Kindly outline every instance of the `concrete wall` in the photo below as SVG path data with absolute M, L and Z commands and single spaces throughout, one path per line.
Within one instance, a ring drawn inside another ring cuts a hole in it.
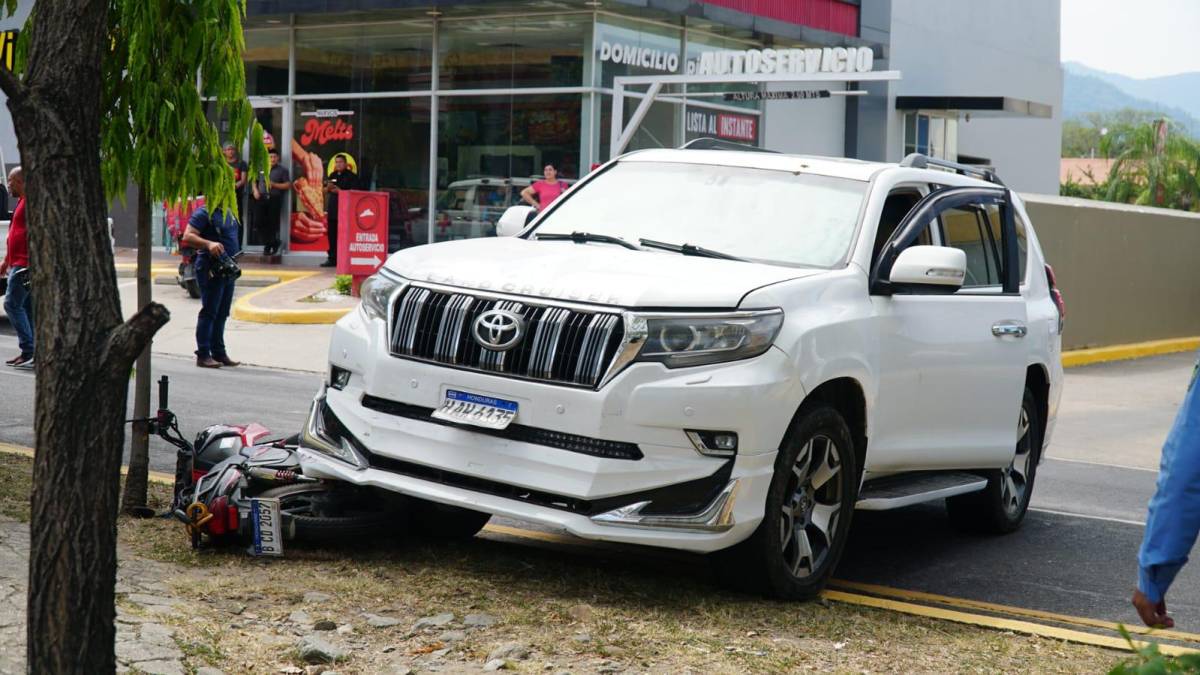
M 846 127 L 846 100 L 843 96 L 823 99 L 768 101 L 765 106 L 765 114 L 763 146 L 779 152 L 828 156 L 843 156 Z M 771 91 L 784 91 L 802 89 L 816 89 L 820 87 L 801 84 L 776 83 L 767 87 Z
M 1064 350 L 1171 338 L 1200 336 L 1200 214 L 1041 195 L 1022 195 L 1047 260 L 1055 270 L 1067 307 Z
M 891 46 L 888 67 L 902 72 L 902 80 L 891 86 L 892 95 L 961 96 L 1006 96 L 1051 105 L 1055 116 L 1050 119 L 1017 117 L 984 118 L 974 114 L 969 122 L 959 118 L 958 153 L 990 158 L 1005 181 L 1017 190 L 1052 194 L 1057 193 L 1061 130 L 1062 75 L 1059 44 L 1060 0 L 1012 0 L 981 2 L 957 0 L 894 0 L 892 6 Z M 888 134 L 887 160 L 898 161 L 903 153 L 903 113 L 895 110 Z

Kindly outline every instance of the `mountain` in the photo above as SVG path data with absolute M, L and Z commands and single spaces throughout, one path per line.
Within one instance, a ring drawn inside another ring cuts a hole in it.
M 1200 118 L 1200 72 L 1192 72 L 1154 78 L 1138 79 L 1104 71 L 1093 69 L 1075 62 L 1068 62 L 1063 65 L 1066 71 L 1098 78 L 1137 98 L 1157 102 L 1165 106 L 1179 108 L 1195 118 Z
M 1112 82 L 1109 78 L 1122 78 L 1110 73 L 1104 73 L 1105 78 L 1084 73 L 1085 68 L 1076 64 L 1069 63 L 1064 65 L 1063 119 L 1077 119 L 1088 113 L 1116 111 L 1127 108 L 1161 113 L 1175 121 L 1193 136 L 1200 138 L 1200 104 L 1194 112 L 1187 107 L 1168 104 L 1158 99 L 1135 96 Z M 1167 78 L 1154 78 L 1158 80 L 1195 77 L 1200 80 L 1200 73 L 1191 73 Z M 1200 81 L 1198 81 L 1195 92 L 1188 92 L 1188 95 L 1200 96 Z M 1151 80 L 1135 80 L 1123 78 L 1135 82 L 1147 83 Z M 1175 96 L 1172 100 L 1178 100 L 1180 96 Z

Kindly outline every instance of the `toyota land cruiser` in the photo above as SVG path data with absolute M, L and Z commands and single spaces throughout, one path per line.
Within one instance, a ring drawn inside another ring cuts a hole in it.
M 737 586 L 787 598 L 811 598 L 838 564 L 854 510 L 883 510 L 943 498 L 954 523 L 1003 534 L 1019 527 L 1029 503 L 1041 454 L 1050 437 L 1061 390 L 1060 341 L 1064 307 L 1021 199 L 988 171 L 914 155 L 897 165 L 769 153 L 685 148 L 627 154 L 595 170 L 526 227 L 527 207 L 512 207 L 498 224 L 499 237 L 441 243 L 397 252 L 361 288 L 361 306 L 338 322 L 331 341 L 329 380 L 315 398 L 302 440 L 304 473 L 392 490 L 413 497 L 416 524 L 444 535 L 472 536 L 495 514 L 539 523 L 586 538 L 715 553 L 718 573 Z

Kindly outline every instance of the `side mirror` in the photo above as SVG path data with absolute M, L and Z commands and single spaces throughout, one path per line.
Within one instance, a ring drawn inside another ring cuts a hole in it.
M 915 245 L 908 248 L 900 253 L 893 264 L 888 281 L 897 290 L 916 293 L 935 294 L 950 294 L 960 289 L 964 282 L 966 270 L 966 253 L 960 249 L 942 246 Z
M 514 236 L 523 231 L 531 218 L 536 212 L 533 207 L 526 205 L 517 205 L 507 209 L 497 222 L 496 229 L 497 236 Z

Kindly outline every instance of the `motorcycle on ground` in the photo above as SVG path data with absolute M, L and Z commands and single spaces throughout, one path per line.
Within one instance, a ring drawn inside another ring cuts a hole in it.
M 170 515 L 185 523 L 193 548 L 250 543 L 258 554 L 264 546 L 281 555 L 284 541 L 323 542 L 374 535 L 404 523 L 403 502 L 385 492 L 304 476 L 296 453 L 298 437 L 268 440 L 269 430 L 260 424 L 211 426 L 201 431 L 191 443 L 179 431 L 177 418 L 168 407 L 169 379 L 164 375 L 159 382 L 159 410 L 148 421 L 151 431 L 178 449 Z M 264 534 L 277 532 L 282 541 L 264 543 Z

